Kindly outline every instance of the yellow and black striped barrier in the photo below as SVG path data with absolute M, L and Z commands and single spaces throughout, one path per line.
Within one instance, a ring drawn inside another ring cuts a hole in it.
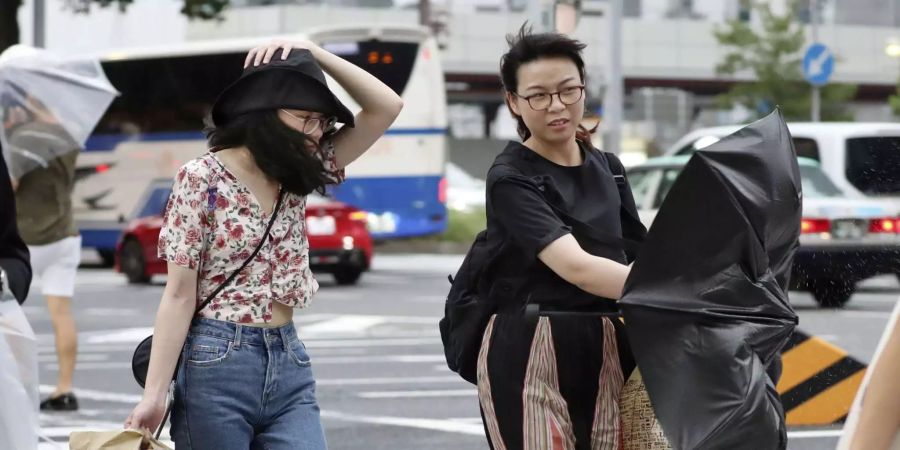
M 812 336 L 797 330 L 782 351 L 783 371 L 777 389 L 782 399 L 788 425 L 825 425 L 843 422 L 847 415 L 866 371 L 866 365 L 851 357 L 843 350 L 817 337 Z

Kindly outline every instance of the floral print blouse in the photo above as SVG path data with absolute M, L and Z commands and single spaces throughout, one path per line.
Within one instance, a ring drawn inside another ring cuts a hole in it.
M 177 173 L 172 193 L 166 209 L 158 243 L 158 253 L 161 258 L 187 268 L 198 270 L 198 304 L 218 288 L 250 255 L 259 243 L 272 214 L 263 210 L 247 187 L 229 172 L 212 152 L 184 164 Z M 319 287 L 310 270 L 305 215 L 306 197 L 285 191 L 283 201 L 268 238 L 252 262 L 199 313 L 200 317 L 239 323 L 268 323 L 272 320 L 273 301 L 298 308 L 306 307 Z M 329 182 L 335 184 L 343 181 L 344 171 L 336 166 L 333 143 L 325 142 L 317 153 L 329 174 Z

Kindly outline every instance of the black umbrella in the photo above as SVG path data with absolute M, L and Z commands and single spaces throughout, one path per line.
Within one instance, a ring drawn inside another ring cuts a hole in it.
M 621 303 L 629 340 L 660 424 L 674 449 L 773 449 L 785 447 L 784 415 L 774 381 L 765 373 L 791 335 L 798 319 L 789 303 L 787 291 L 792 259 L 799 244 L 801 213 L 801 187 L 799 171 L 791 136 L 778 110 L 764 118 L 694 154 L 671 189 L 655 219 L 627 281 Z

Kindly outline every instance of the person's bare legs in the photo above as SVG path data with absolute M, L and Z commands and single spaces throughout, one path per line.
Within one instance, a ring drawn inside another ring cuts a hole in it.
M 71 298 L 47 295 L 47 302 L 54 330 L 56 351 L 59 368 L 56 391 L 49 397 L 55 397 L 64 393 L 68 393 L 72 391 L 73 378 L 77 352 L 77 335 L 75 322 L 71 310 Z

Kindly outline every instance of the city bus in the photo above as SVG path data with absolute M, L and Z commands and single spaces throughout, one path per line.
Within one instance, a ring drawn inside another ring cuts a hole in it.
M 119 235 L 130 221 L 160 213 L 169 195 L 168 183 L 181 165 L 207 151 L 203 130 L 205 118 L 218 93 L 239 77 L 246 53 L 252 47 L 270 42 L 275 36 L 246 39 L 191 42 L 163 48 L 147 48 L 108 52 L 99 56 L 106 75 L 122 95 L 115 100 L 91 136 L 79 160 L 73 201 L 76 220 L 86 248 L 95 248 L 107 262 L 112 260 Z M 328 190 L 330 196 L 367 212 L 370 233 L 378 240 L 443 233 L 447 224 L 445 166 L 447 159 L 447 115 L 443 72 L 436 42 L 425 28 L 414 26 L 345 26 L 319 28 L 288 36 L 276 36 L 281 39 L 306 38 L 375 75 L 404 98 L 404 109 L 390 129 L 364 156 L 347 168 L 347 182 Z M 360 108 L 330 77 L 329 85 L 353 112 Z

